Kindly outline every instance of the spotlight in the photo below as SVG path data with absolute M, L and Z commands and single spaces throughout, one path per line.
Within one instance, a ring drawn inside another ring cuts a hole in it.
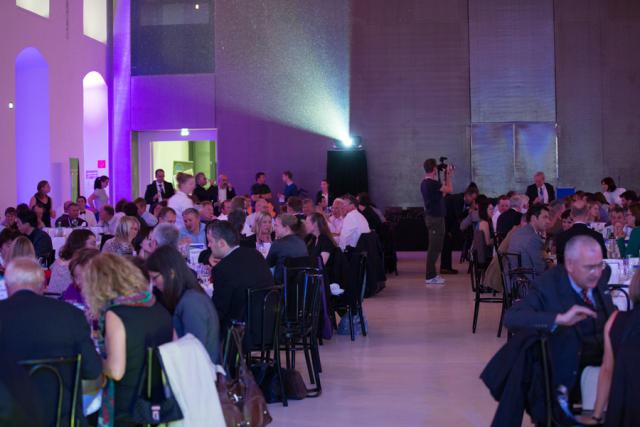
M 189 136 L 190 134 L 189 129 L 187 128 L 182 128 L 180 131 L 180 135 L 183 136 Z
M 14 109 L 15 105 L 13 102 L 9 102 L 8 104 L 8 108 L 10 109 Z
M 200 8 L 200 6 L 197 2 L 194 6 L 195 10 L 199 10 Z
M 345 149 L 354 149 L 354 148 L 358 149 L 362 148 L 361 137 L 351 135 L 353 136 L 346 136 L 339 139 L 336 144 L 335 143 L 336 148 Z

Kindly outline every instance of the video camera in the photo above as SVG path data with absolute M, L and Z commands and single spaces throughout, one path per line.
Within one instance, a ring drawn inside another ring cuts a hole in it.
M 444 172 L 446 179 L 447 174 L 447 170 L 449 166 L 445 161 L 449 159 L 446 157 L 440 157 L 439 160 L 440 163 L 437 165 L 438 177 L 440 181 L 440 176 L 441 172 Z M 454 170 L 455 168 L 452 164 L 450 169 Z

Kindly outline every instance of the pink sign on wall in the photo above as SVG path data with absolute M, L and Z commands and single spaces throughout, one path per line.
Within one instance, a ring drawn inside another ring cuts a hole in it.
M 99 169 L 102 168 L 106 168 L 106 160 L 98 160 L 97 165 L 97 166 Z

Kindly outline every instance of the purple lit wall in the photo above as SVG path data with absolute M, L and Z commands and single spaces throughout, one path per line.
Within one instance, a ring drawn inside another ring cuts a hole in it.
M 109 135 L 108 116 L 108 89 L 103 78 L 99 73 L 92 71 L 83 78 L 83 149 L 84 157 L 81 166 L 81 182 L 83 182 L 83 193 L 89 195 L 93 190 L 95 176 L 108 175 L 109 165 L 108 159 L 109 151 L 108 139 Z
M 130 29 L 130 13 L 131 9 L 130 0 L 120 0 L 115 3 L 113 14 L 112 66 L 111 70 L 112 82 L 112 92 L 110 100 L 112 133 L 110 156 L 112 189 L 114 193 L 111 199 L 116 200 L 122 198 L 130 198 L 132 193 L 131 142 L 131 103 L 130 90 L 131 82 L 130 78 L 131 68 L 130 45 L 131 34 Z
M 44 179 L 51 180 L 50 149 L 49 79 L 47 62 L 40 52 L 32 46 L 23 50 L 17 57 L 15 66 L 16 74 L 16 169 L 16 177 L 18 200 L 28 201 L 35 192 L 38 181 Z

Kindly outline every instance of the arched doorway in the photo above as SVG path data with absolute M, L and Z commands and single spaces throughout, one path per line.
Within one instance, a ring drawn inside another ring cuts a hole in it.
M 97 71 L 90 71 L 83 79 L 83 151 L 84 159 L 82 165 L 81 192 L 88 197 L 93 190 L 93 185 L 96 177 L 108 174 L 108 90 L 104 79 Z
M 48 64 L 43 56 L 36 48 L 28 47 L 20 52 L 16 58 L 16 100 L 15 104 L 16 136 L 16 174 L 18 202 L 28 202 L 31 196 L 35 193 L 38 181 L 51 178 L 50 149 L 50 113 Z

